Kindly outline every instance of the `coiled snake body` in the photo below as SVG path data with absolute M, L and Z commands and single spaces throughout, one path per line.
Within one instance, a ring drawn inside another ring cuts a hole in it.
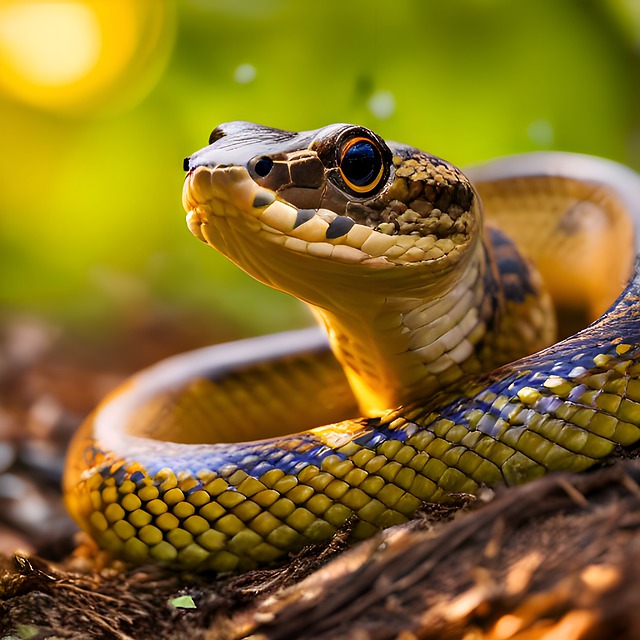
M 212 347 L 172 358 L 138 374 L 106 399 L 75 436 L 67 462 L 64 492 L 71 515 L 112 555 L 137 563 L 153 561 L 190 569 L 236 570 L 276 561 L 306 544 L 324 541 L 348 523 L 355 540 L 408 519 L 424 504 L 503 483 L 516 484 L 556 470 L 582 471 L 640 439 L 640 274 L 633 268 L 634 226 L 640 219 L 640 178 L 628 169 L 603 160 L 567 154 L 539 154 L 498 161 L 470 171 L 473 183 L 453 165 L 411 147 L 386 142 L 366 128 L 341 124 L 297 134 L 246 123 L 230 123 L 214 129 L 209 146 L 189 157 L 183 199 L 190 230 L 259 280 L 307 301 L 327 333 L 311 329 Z M 553 301 L 560 308 L 560 332 L 570 333 L 575 319 L 598 318 L 592 325 L 556 343 Z

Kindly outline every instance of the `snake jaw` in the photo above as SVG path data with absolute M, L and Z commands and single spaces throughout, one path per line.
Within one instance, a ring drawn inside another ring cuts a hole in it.
M 415 263 L 442 261 L 448 255 L 453 262 L 456 253 L 464 249 L 448 238 L 438 238 L 434 235 L 420 236 L 407 236 L 389 235 L 324 208 L 313 210 L 300 209 L 280 199 L 274 192 L 256 184 L 242 167 L 211 168 L 202 166 L 190 172 L 186 179 L 183 194 L 183 204 L 187 210 L 187 223 L 190 230 L 197 238 L 220 249 L 220 230 L 206 229 L 222 218 L 234 219 L 236 223 L 249 227 L 246 231 L 257 231 L 261 239 L 272 245 L 277 245 L 290 252 L 314 258 L 329 259 L 338 263 L 358 264 L 371 268 L 389 268 Z

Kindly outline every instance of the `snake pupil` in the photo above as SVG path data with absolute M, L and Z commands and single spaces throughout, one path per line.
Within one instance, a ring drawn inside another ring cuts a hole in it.
M 367 140 L 357 140 L 349 145 L 342 157 L 340 167 L 341 172 L 348 186 L 354 188 L 358 191 L 363 191 L 369 188 L 373 188 L 378 184 L 378 179 L 381 175 L 382 163 L 381 153 L 373 143 Z
M 255 164 L 254 169 L 255 173 L 260 177 L 266 177 L 272 169 L 274 163 L 272 159 L 267 156 L 263 157 Z

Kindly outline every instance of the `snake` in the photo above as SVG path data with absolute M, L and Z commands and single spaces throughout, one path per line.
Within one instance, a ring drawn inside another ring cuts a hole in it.
M 339 123 L 299 134 L 241 121 L 216 126 L 207 146 L 186 158 L 182 200 L 190 232 L 261 282 L 299 298 L 309 306 L 319 326 L 206 347 L 172 357 L 139 372 L 106 397 L 76 432 L 69 449 L 64 477 L 65 500 L 70 514 L 109 556 L 134 564 L 156 563 L 182 570 L 224 573 L 281 563 L 304 546 L 325 544 L 341 531 L 355 542 L 407 521 L 430 505 L 477 495 L 488 488 L 517 485 L 557 471 L 582 472 L 635 448 L 640 438 L 640 264 L 634 262 L 640 217 L 640 177 L 628 167 L 603 159 L 561 152 L 539 152 L 499 159 L 465 170 L 409 145 L 387 141 L 366 127 Z

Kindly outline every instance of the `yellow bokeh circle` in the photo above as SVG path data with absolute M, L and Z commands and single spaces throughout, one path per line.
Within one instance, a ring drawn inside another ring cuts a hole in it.
M 112 110 L 130 105 L 145 95 L 155 83 L 166 64 L 172 47 L 175 29 L 175 8 L 172 0 L 0 0 L 0 93 L 41 109 L 74 113 Z

